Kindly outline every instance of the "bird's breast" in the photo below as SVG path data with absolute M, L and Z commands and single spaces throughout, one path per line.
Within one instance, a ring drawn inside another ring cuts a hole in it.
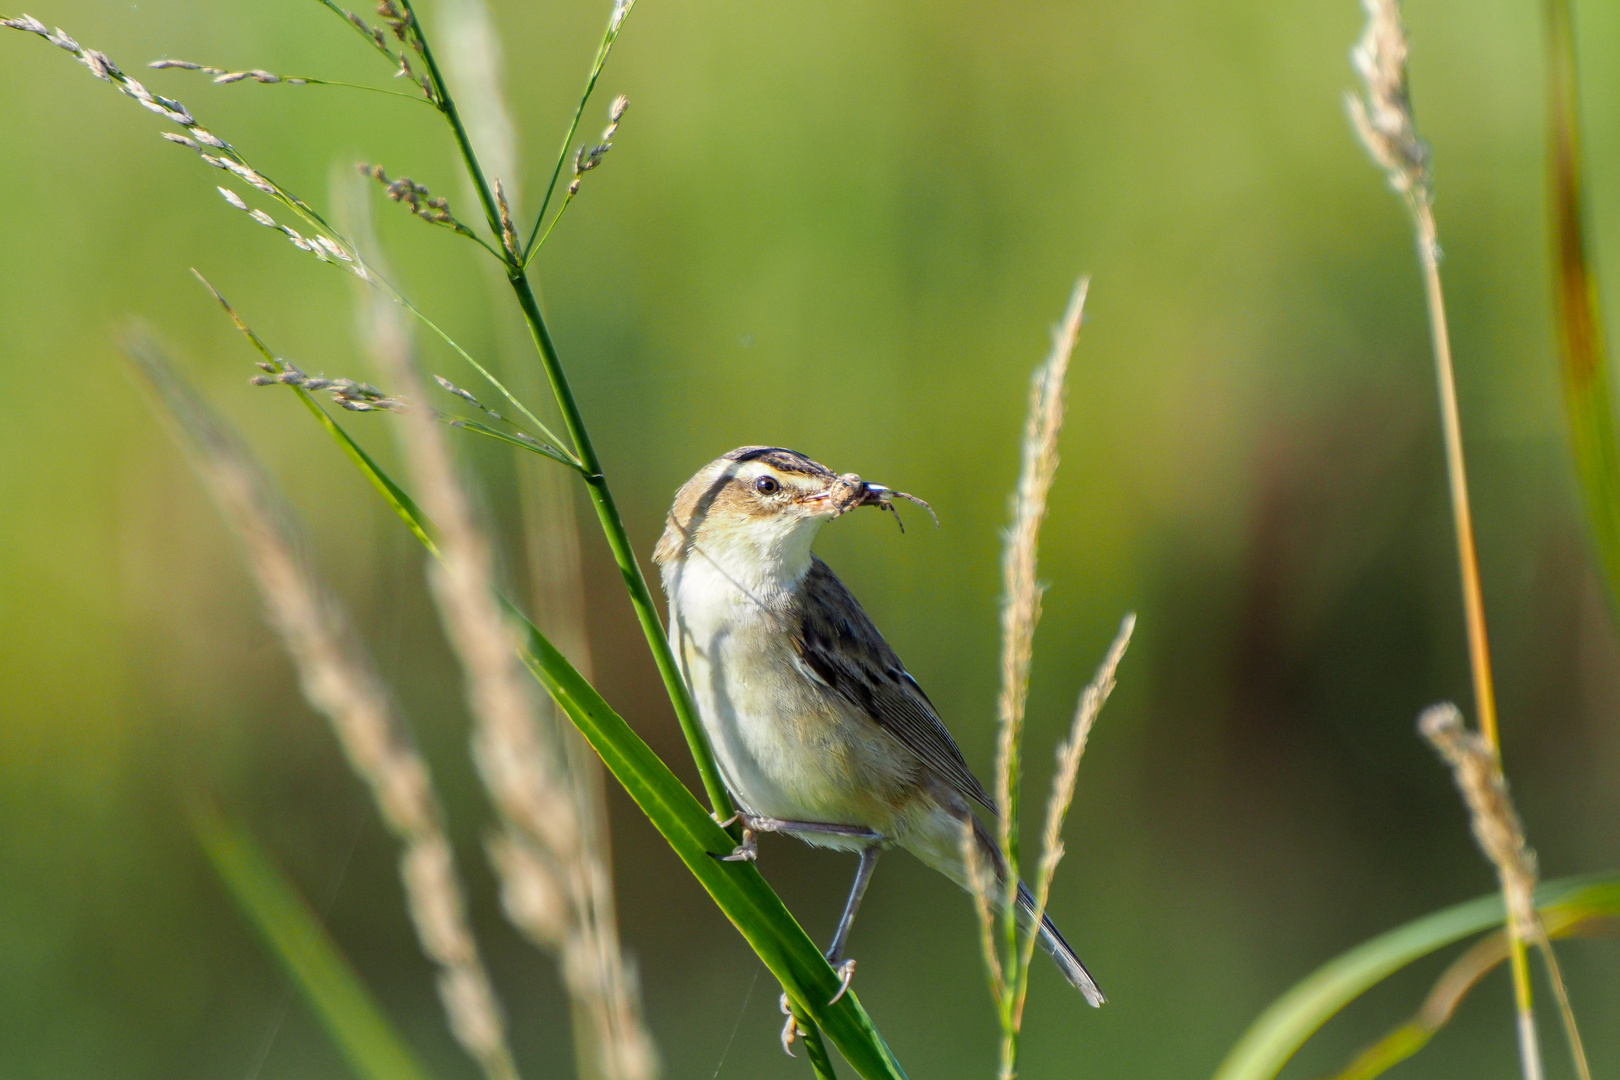
M 886 734 L 807 670 L 795 652 L 791 594 L 775 597 L 755 595 L 688 563 L 687 573 L 666 581 L 671 602 L 670 637 L 722 772 L 731 792 L 753 813 L 782 819 L 863 825 L 885 833 L 914 771 Z

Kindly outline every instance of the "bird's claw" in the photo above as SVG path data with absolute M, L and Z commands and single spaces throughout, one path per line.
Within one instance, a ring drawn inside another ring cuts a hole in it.
M 723 862 L 757 862 L 757 848 L 756 831 L 751 824 L 756 820 L 740 809 L 724 820 L 715 819 L 718 825 L 724 830 L 740 820 L 743 825 L 742 840 L 728 855 L 721 855 L 710 852 L 711 857 Z
M 781 1043 L 785 1053 L 790 1057 L 795 1057 L 791 1047 L 798 1035 L 798 1022 L 796 1017 L 793 1013 L 788 995 L 785 991 L 780 997 L 780 1010 L 787 1017 L 780 1034 Z
M 836 966 L 835 970 L 840 978 L 840 988 L 828 1002 L 829 1006 L 837 1003 L 849 990 L 855 972 L 856 964 L 855 959 L 847 959 Z
M 754 831 L 745 827 L 742 840 L 728 855 L 709 854 L 720 862 L 753 862 L 757 860 L 758 850 L 756 837 Z

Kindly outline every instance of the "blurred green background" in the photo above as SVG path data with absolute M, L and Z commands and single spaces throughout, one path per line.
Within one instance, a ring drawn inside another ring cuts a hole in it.
M 1124 610 L 1140 612 L 1139 635 L 1085 761 L 1052 910 L 1113 999 L 1097 1013 L 1038 966 L 1027 1019 L 1027 1076 L 1202 1077 L 1273 996 L 1337 951 L 1409 918 L 1493 888 L 1447 775 L 1413 730 L 1421 706 L 1469 694 L 1424 317 L 1406 220 L 1342 117 L 1356 3 L 829 0 L 811 4 L 642 0 L 581 128 L 592 134 L 612 93 L 632 98 L 624 128 L 538 263 L 550 319 L 640 550 L 649 552 L 673 489 L 702 463 L 738 443 L 779 443 L 930 499 L 944 527 L 863 514 L 829 528 L 820 545 L 933 696 L 981 776 L 991 762 L 999 543 L 1030 372 L 1077 274 L 1094 275 L 1042 568 L 1050 587 L 1037 650 L 1028 753 L 1040 786 L 1077 694 Z M 459 682 L 423 588 L 421 551 L 287 394 L 249 388 L 252 356 L 186 270 L 202 270 L 277 349 L 311 372 L 363 375 L 347 282 L 221 202 L 213 172 L 157 136 L 165 126 L 36 38 L 3 34 L 0 53 L 0 1077 L 340 1077 L 348 1072 L 216 881 L 185 825 L 184 798 L 207 792 L 265 839 L 439 1078 L 475 1075 L 450 1039 L 400 901 L 393 847 L 268 630 L 226 529 L 120 361 L 115 337 L 131 316 L 150 322 L 271 465 L 309 525 L 322 569 L 351 603 L 434 763 L 526 1077 L 570 1076 L 567 1016 L 553 967 L 504 925 L 476 843 L 490 816 L 468 763 Z M 1540 7 L 1528 0 L 1415 0 L 1409 11 L 1417 118 L 1436 151 L 1440 226 L 1510 775 L 1547 876 L 1620 866 L 1620 653 L 1575 509 L 1551 332 L 1543 204 Z M 807 1077 L 777 1046 L 776 990 L 758 963 L 631 805 L 613 792 L 620 910 L 668 1077 Z M 913 1077 L 991 1076 L 996 1037 L 967 899 L 906 856 L 885 859 L 852 940 L 862 998 Z M 446 131 L 423 107 L 338 89 L 212 85 L 183 71 L 142 74 L 292 190 L 324 206 L 329 172 L 364 158 L 410 174 L 470 213 Z M 31 0 L 31 11 L 134 71 L 160 56 L 381 84 L 387 75 L 355 36 L 313 2 Z M 605 4 L 495 4 L 530 192 L 548 168 L 607 10 Z M 520 373 L 531 360 L 475 249 L 384 204 L 379 223 L 408 292 L 476 353 Z M 693 771 L 595 527 L 586 519 L 591 630 L 602 691 L 689 781 Z M 1577 15 L 1599 266 L 1620 265 L 1620 7 L 1580 2 Z M 1496 972 L 1403 1076 L 1513 1076 L 1508 980 Z M 760 866 L 815 936 L 829 935 L 854 861 L 767 839 Z M 1583 940 L 1564 949 L 1594 1065 L 1611 1074 L 1620 1055 L 1620 945 Z M 1287 1074 L 1328 1071 L 1416 1005 L 1439 959 L 1393 980 L 1333 1022 Z M 468 446 L 492 514 L 514 535 L 514 461 L 495 444 Z M 357 417 L 348 429 L 390 461 L 387 419 Z M 432 368 L 473 387 L 473 374 L 429 344 Z M 1568 1070 L 1549 1024 L 1551 1076 Z

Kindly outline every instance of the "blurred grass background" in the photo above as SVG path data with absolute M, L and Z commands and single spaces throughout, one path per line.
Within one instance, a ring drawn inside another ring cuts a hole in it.
M 1026 1076 L 1205 1076 L 1262 1005 L 1325 958 L 1393 924 L 1493 888 L 1447 775 L 1413 731 L 1418 708 L 1468 686 L 1421 301 L 1407 225 L 1343 122 L 1356 4 L 851 0 L 792 6 L 644 1 L 631 18 L 582 131 L 621 90 L 633 103 L 614 149 L 537 263 L 554 331 L 637 542 L 649 552 L 673 489 L 702 463 L 738 443 L 775 442 L 930 499 L 944 528 L 865 514 L 829 529 L 820 545 L 927 688 L 982 776 L 991 760 L 999 544 L 1029 374 L 1075 275 L 1094 274 L 1042 569 L 1049 585 L 1030 712 L 1033 783 L 1123 609 L 1141 612 L 1137 643 L 1088 753 L 1052 910 L 1112 998 L 1095 1013 L 1038 967 L 1025 1030 Z M 320 566 L 355 608 L 438 773 L 526 1077 L 569 1075 L 567 1014 L 550 966 L 506 928 L 475 846 L 489 815 L 469 766 L 458 678 L 422 589 L 420 551 L 288 395 L 249 388 L 251 355 L 185 270 L 201 269 L 276 348 L 312 373 L 363 375 L 345 282 L 220 201 L 212 172 L 156 136 L 162 125 L 35 38 L 0 36 L 0 515 L 0 1076 L 340 1077 L 345 1068 L 215 880 L 185 824 L 184 798 L 202 791 L 246 818 L 293 876 L 438 1077 L 474 1075 L 449 1039 L 400 901 L 393 849 L 320 719 L 306 709 L 223 526 L 121 365 L 114 335 L 131 315 L 150 321 L 273 466 L 314 532 Z M 1408 9 L 1418 121 L 1436 148 L 1439 216 L 1510 775 L 1547 876 L 1620 866 L 1620 656 L 1578 521 L 1558 395 L 1543 216 L 1539 8 L 1532 3 L 1422 1 Z M 669 1077 L 807 1076 L 777 1048 L 775 986 L 633 807 L 616 797 L 613 820 L 622 918 Z M 885 859 L 852 942 L 863 1000 L 914 1077 L 989 1076 L 996 1038 L 966 898 L 903 855 Z M 179 71 L 145 75 L 290 189 L 322 205 L 330 169 L 364 159 L 413 176 L 470 213 L 447 135 L 428 108 L 336 89 L 212 85 Z M 28 10 L 134 71 L 159 56 L 383 84 L 386 72 L 332 16 L 304 0 L 249 5 L 43 0 Z M 607 7 L 496 2 L 531 192 L 549 166 Z M 470 246 L 379 209 L 406 290 L 475 353 L 521 373 L 531 356 Z M 595 528 L 586 531 L 593 640 L 601 690 L 685 777 L 693 772 Z M 1583 2 L 1576 13 L 1599 266 L 1620 264 L 1620 10 Z M 1511 1075 L 1509 983 L 1499 971 L 1402 1075 Z M 761 866 L 816 937 L 830 934 L 853 861 L 767 838 Z M 1563 950 L 1598 1072 L 1620 1057 L 1620 946 L 1580 941 Z M 1398 978 L 1337 1019 L 1288 1074 L 1326 1071 L 1413 1007 L 1439 961 Z M 496 519 L 516 521 L 510 454 L 471 444 Z M 386 418 L 358 417 L 349 430 L 387 459 Z M 423 342 L 436 371 L 477 386 L 445 351 Z

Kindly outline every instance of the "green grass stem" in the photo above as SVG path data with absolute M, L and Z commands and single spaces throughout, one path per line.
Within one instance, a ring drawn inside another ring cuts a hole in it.
M 193 830 L 221 881 L 283 967 L 315 1015 L 361 1080 L 429 1080 L 429 1076 L 401 1035 L 392 1026 L 314 912 L 249 831 L 208 806 L 198 806 L 192 810 Z

